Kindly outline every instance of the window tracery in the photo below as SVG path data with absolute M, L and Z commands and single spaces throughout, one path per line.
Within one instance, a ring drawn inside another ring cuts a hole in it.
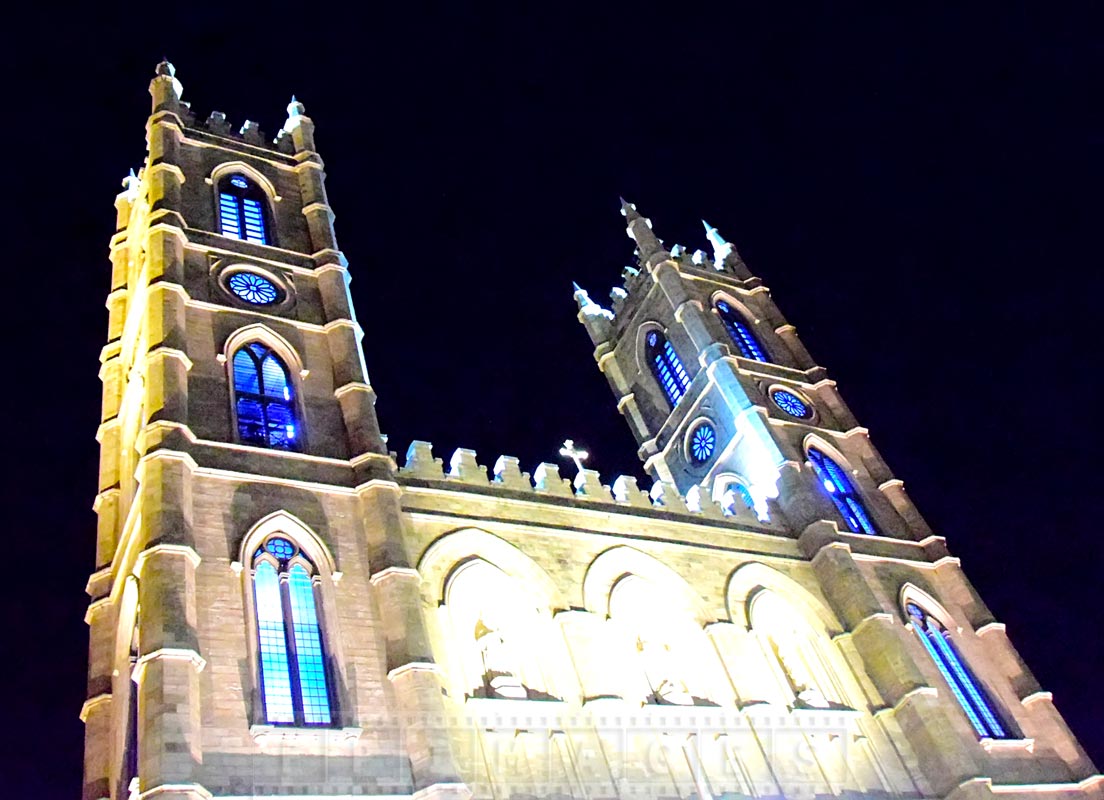
M 982 687 L 960 656 L 949 632 L 944 625 L 915 602 L 907 602 L 906 611 L 916 633 L 979 737 L 996 739 L 1011 738 L 995 712 Z
M 277 449 L 292 450 L 298 447 L 299 434 L 292 391 L 293 387 L 285 364 L 270 347 L 260 342 L 252 342 L 238 349 L 233 358 L 232 369 L 238 437 L 243 443 Z
M 314 586 L 315 566 L 291 540 L 281 535 L 275 535 L 267 538 L 253 554 L 252 573 L 259 656 L 261 696 L 265 719 L 269 724 L 306 726 L 330 725 L 333 721 L 330 694 L 330 684 Z

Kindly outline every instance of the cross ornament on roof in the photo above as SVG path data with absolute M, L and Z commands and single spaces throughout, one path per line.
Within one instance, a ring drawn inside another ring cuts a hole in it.
M 576 449 L 573 439 L 566 439 L 559 451 L 560 455 L 572 459 L 575 464 L 578 471 L 582 472 L 584 468 L 583 463 L 590 455 L 586 450 Z

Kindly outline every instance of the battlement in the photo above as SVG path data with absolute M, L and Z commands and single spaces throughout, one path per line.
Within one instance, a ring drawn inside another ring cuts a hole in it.
M 547 462 L 539 464 L 532 474 L 521 470 L 519 460 L 512 456 L 499 456 L 489 474 L 486 465 L 480 464 L 475 450 L 458 448 L 453 452 L 446 472 L 443 459 L 434 457 L 432 443 L 416 440 L 410 443 L 398 480 L 423 481 L 461 491 L 468 487 L 495 492 L 531 495 L 533 499 L 554 498 L 604 506 L 615 506 L 624 514 L 642 510 L 687 518 L 688 523 L 708 520 L 777 533 L 785 529 L 780 523 L 781 512 L 772 500 L 768 502 L 768 512 L 763 519 L 737 495 L 722 505 L 699 487 L 694 487 L 684 495 L 671 483 L 655 479 L 647 491 L 639 487 L 636 476 L 620 475 L 609 485 L 603 484 L 598 470 L 580 469 L 573 480 L 561 476 L 559 464 Z
M 176 76 L 175 67 L 167 61 L 163 61 L 158 65 L 150 90 L 154 100 L 154 112 L 167 111 L 176 115 L 186 128 L 252 146 L 277 151 L 286 155 L 294 155 L 298 150 L 314 148 L 309 131 L 303 141 L 297 143 L 292 133 L 305 124 L 311 129 L 310 119 L 305 116 L 305 107 L 293 96 L 287 108 L 287 119 L 274 139 L 268 140 L 258 123 L 247 118 L 239 128 L 232 124 L 224 112 L 212 110 L 204 122 L 198 122 L 190 102 L 182 100 L 183 86 Z
M 652 230 L 651 220 L 640 215 L 634 205 L 622 199 L 622 213 L 629 223 L 625 233 L 638 244 L 633 253 L 636 262 L 635 266 L 627 265 L 622 269 L 622 284 L 611 289 L 610 294 L 611 305 L 608 310 L 591 299 L 586 291 L 575 284 L 575 294 L 584 324 L 594 320 L 601 327 L 605 324 L 596 318 L 603 318 L 612 323 L 619 315 L 631 313 L 639 296 L 644 275 L 663 262 L 674 262 L 680 271 L 725 277 L 743 287 L 753 288 L 761 285 L 761 281 L 752 275 L 733 245 L 725 240 L 716 229 L 703 220 L 707 240 L 711 246 L 712 258 L 702 249 L 690 250 L 677 242 L 668 250 Z

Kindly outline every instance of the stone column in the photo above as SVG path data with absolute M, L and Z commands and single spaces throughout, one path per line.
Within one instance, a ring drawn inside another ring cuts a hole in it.
M 199 798 L 203 795 L 197 783 L 199 767 L 202 761 L 200 674 L 206 663 L 198 651 L 196 624 L 195 573 L 200 558 L 190 546 L 157 544 L 141 552 L 136 566 L 139 582 L 141 649 L 135 673 L 139 712 L 139 781 L 143 797 L 156 797 L 158 787 L 178 786 L 191 787 L 182 796 Z
M 84 618 L 89 627 L 89 662 L 86 700 L 79 715 L 85 726 L 84 779 L 82 800 L 96 800 L 109 797 L 111 777 L 116 760 L 113 745 L 115 739 L 112 728 L 113 702 L 111 691 L 115 635 L 117 616 L 115 607 L 108 597 L 92 601 Z

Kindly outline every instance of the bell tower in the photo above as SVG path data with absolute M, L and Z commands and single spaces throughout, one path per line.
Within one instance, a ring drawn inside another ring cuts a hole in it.
M 611 290 L 612 307 L 604 309 L 576 285 L 579 317 L 595 346 L 595 358 L 639 444 L 639 455 L 652 476 L 675 484 L 682 493 L 702 491 L 727 508 L 737 501 L 752 507 L 761 519 L 768 519 L 774 506 L 798 532 L 815 519 L 831 519 L 853 532 L 870 533 L 879 530 L 908 539 L 924 538 L 928 529 L 848 409 L 824 369 L 816 364 L 774 302 L 768 289 L 715 227 L 703 222 L 711 254 L 674 245 L 669 251 L 634 204 L 621 200 L 627 235 L 635 242 L 636 266 L 624 267 L 622 285 Z M 864 499 L 848 505 L 847 491 Z
M 365 546 L 364 520 L 387 516 L 393 465 L 379 429 L 349 290 L 349 265 L 338 246 L 312 121 L 294 97 L 276 139 L 267 139 L 253 120 L 234 129 L 220 111 L 197 123 L 172 64 L 161 62 L 150 85 L 152 111 L 146 125 L 147 159 L 136 175 L 132 170 L 116 199 L 117 225 L 111 244 L 108 338 L 101 354 L 102 405 L 95 570 L 88 580 L 90 643 L 88 694 L 81 714 L 86 730 L 84 798 L 205 797 L 262 763 L 277 723 L 282 746 L 304 752 L 309 743 L 345 750 L 349 760 L 380 758 L 397 766 L 388 774 L 398 787 L 410 779 L 406 758 L 386 736 L 363 742 L 359 725 L 387 687 L 374 612 L 342 627 L 332 604 L 333 587 L 344 572 L 344 589 L 370 607 L 367 564 L 342 567 L 337 555 Z M 264 638 L 272 618 L 285 619 L 286 636 Z M 273 788 L 285 781 L 276 770 L 261 782 Z M 349 672 L 360 675 L 359 692 L 350 687 Z

